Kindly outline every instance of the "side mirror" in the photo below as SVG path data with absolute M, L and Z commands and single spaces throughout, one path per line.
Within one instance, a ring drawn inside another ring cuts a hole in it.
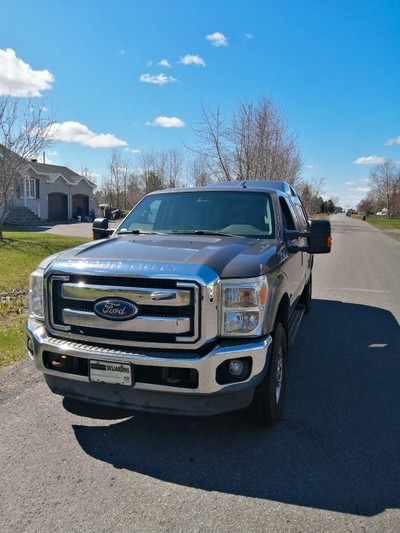
M 332 242 L 331 233 L 331 226 L 329 220 L 311 220 L 310 223 L 310 230 L 308 238 L 308 252 L 314 254 L 330 253 L 331 249 Z
M 108 227 L 108 219 L 106 218 L 98 218 L 93 221 L 92 231 L 93 239 L 94 240 L 95 240 L 107 238 L 110 236 L 110 231 Z
M 285 236 L 287 240 L 288 252 L 291 253 L 296 253 L 300 251 L 304 251 L 313 254 L 330 253 L 332 241 L 331 236 L 331 228 L 329 220 L 312 220 L 308 231 L 304 232 L 300 232 L 296 230 L 285 230 Z M 303 237 L 307 237 L 307 246 L 298 246 L 297 244 L 293 244 L 291 241 Z

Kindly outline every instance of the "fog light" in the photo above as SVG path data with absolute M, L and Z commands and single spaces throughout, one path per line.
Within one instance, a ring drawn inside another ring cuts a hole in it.
M 236 376 L 240 376 L 243 374 L 244 370 L 244 365 L 243 361 L 239 360 L 231 360 L 230 362 L 229 360 L 228 370 L 231 375 Z

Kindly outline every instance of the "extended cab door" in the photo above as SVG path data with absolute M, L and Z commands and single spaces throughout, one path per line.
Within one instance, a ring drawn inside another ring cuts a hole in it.
M 285 235 L 285 230 L 293 230 L 304 231 L 305 228 L 300 227 L 300 223 L 296 214 L 294 208 L 289 199 L 284 196 L 279 196 L 279 201 L 282 217 L 284 246 L 286 249 L 286 263 L 284 269 L 286 273 L 290 292 L 290 303 L 292 306 L 300 296 L 303 290 L 308 275 L 309 265 L 309 254 L 301 251 L 294 253 L 289 253 L 287 247 L 287 243 Z M 307 243 L 305 238 L 296 238 L 290 240 L 290 244 L 304 247 Z

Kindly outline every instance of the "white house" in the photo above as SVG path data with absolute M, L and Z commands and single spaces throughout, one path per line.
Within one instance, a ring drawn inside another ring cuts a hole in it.
M 72 220 L 82 218 L 96 210 L 98 206 L 94 196 L 95 183 L 64 166 L 40 163 L 35 160 L 30 160 L 24 168 L 22 181 L 14 188 L 14 196 L 9 206 L 9 211 L 6 218 L 11 222 L 12 217 L 21 212 L 28 213 L 27 209 L 40 220 L 51 221 Z

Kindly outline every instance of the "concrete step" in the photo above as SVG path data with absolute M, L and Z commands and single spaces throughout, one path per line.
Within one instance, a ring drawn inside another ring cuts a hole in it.
M 24 207 L 17 207 L 11 206 L 13 207 L 8 208 L 8 212 L 5 221 L 10 224 L 15 225 L 36 225 L 40 223 L 41 219 L 34 213 L 28 208 Z

